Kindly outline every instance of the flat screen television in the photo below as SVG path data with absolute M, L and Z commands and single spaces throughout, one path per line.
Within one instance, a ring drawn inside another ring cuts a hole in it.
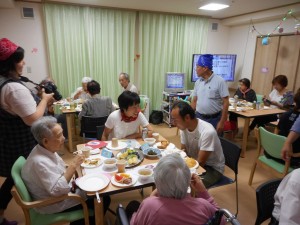
M 185 88 L 185 73 L 177 72 L 167 72 L 165 75 L 165 86 L 164 90 L 167 92 L 177 93 L 178 92 L 184 92 Z
M 212 71 L 213 69 L 214 74 L 221 76 L 225 81 L 234 81 L 235 68 L 236 62 L 236 54 L 213 54 L 213 66 Z M 196 71 L 196 68 L 198 60 L 201 54 L 193 54 L 192 67 L 191 81 L 195 83 L 198 78 Z

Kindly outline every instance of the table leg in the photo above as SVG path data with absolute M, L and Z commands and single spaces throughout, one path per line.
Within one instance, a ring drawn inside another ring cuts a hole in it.
M 94 207 L 95 221 L 95 225 L 104 225 L 104 220 L 103 203 L 103 199 L 101 196 L 101 201 L 99 204 L 95 195 L 94 202 Z
M 250 118 L 245 118 L 244 127 L 243 135 L 242 146 L 241 157 L 244 158 L 245 156 L 247 147 L 248 135 L 249 130 Z
M 68 142 L 69 152 L 73 152 L 74 151 L 73 146 L 73 142 L 72 127 L 73 118 L 73 114 L 67 113 L 69 114 L 66 114 L 67 127 L 68 135 Z

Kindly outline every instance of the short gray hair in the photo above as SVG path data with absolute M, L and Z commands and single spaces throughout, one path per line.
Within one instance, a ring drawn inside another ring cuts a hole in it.
M 191 179 L 191 174 L 190 170 L 184 161 L 179 154 L 171 154 L 162 158 L 158 163 L 155 169 L 154 174 L 154 178 L 157 189 L 160 196 L 170 198 L 180 199 L 184 198 L 187 194 L 187 190 L 189 186 Z
M 44 138 L 47 138 L 52 136 L 52 130 L 55 125 L 57 125 L 57 121 L 56 118 L 49 116 L 44 116 L 46 117 L 42 117 L 36 121 L 32 124 L 31 131 L 33 135 L 37 142 L 41 145 Z
M 129 82 L 130 82 L 130 77 L 128 73 L 122 72 L 121 72 L 119 76 L 123 75 L 125 79 Z

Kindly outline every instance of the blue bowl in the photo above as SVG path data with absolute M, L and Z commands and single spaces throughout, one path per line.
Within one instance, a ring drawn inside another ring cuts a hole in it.
M 150 147 L 151 148 L 144 149 L 143 152 L 144 155 L 150 158 L 154 158 L 160 156 L 161 154 L 161 150 L 156 148 Z M 151 152 L 153 153 L 155 154 L 151 154 Z

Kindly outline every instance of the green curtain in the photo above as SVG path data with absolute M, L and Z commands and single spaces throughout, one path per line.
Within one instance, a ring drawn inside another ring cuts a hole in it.
M 114 102 L 122 91 L 118 80 L 118 76 L 121 71 L 134 74 L 134 59 L 135 31 L 136 13 L 131 11 L 117 10 L 55 4 L 44 4 L 44 11 L 50 67 L 50 72 L 58 87 L 58 89 L 64 97 L 70 96 L 75 89 L 80 86 L 82 77 L 86 76 L 90 76 L 101 84 L 101 95 L 111 96 Z
M 208 28 L 209 24 L 208 19 L 194 16 L 172 15 L 155 13 L 141 12 L 139 14 L 139 46 L 138 53 L 140 54 L 139 65 L 139 80 L 140 92 L 147 95 L 150 99 L 152 109 L 160 109 L 162 98 L 162 93 L 164 89 L 164 77 L 166 72 L 182 72 L 186 73 L 186 89 L 193 89 L 194 84 L 190 82 L 191 78 L 192 62 L 192 54 L 199 53 L 204 53 L 206 49 L 207 43 Z

